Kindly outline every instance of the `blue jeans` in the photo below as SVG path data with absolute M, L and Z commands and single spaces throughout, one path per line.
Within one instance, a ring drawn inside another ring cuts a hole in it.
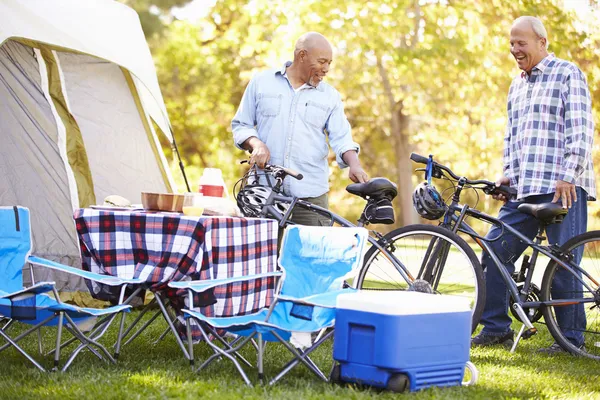
M 486 301 L 481 321 L 484 333 L 500 336 L 508 332 L 512 321 L 508 313 L 509 301 L 510 296 L 505 283 L 497 267 L 487 252 L 484 252 L 482 259 L 486 282 Z M 577 201 L 572 206 L 562 223 L 549 225 L 546 230 L 546 235 L 549 243 L 561 245 L 574 236 L 584 233 L 587 228 L 587 193 L 577 186 Z M 500 210 L 499 219 L 532 240 L 537 234 L 539 227 L 539 220 L 528 214 L 522 213 L 516 209 L 521 202 L 507 202 Z M 575 306 L 559 307 L 555 308 L 558 323 L 562 326 L 573 326 L 579 328 L 565 332 L 566 336 L 576 345 L 583 344 L 583 331 L 586 325 L 585 313 L 583 303 Z M 511 275 L 515 269 L 514 263 L 528 247 L 512 234 L 505 231 L 503 237 L 496 241 L 488 242 L 495 253 Z M 553 290 L 565 292 L 569 289 L 576 290 L 583 286 L 570 274 L 562 269 L 556 274 L 553 285 Z M 537 204 L 551 202 L 555 194 L 550 194 L 525 197 L 524 202 Z M 488 233 L 487 238 L 496 238 L 500 233 L 500 228 L 493 226 Z M 576 264 L 581 261 L 583 250 L 582 246 L 574 255 Z

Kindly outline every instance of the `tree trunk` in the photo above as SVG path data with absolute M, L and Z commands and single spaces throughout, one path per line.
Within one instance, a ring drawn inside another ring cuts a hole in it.
M 391 131 L 393 139 L 396 157 L 396 167 L 398 191 L 398 196 L 396 200 L 395 208 L 397 212 L 396 217 L 396 225 L 403 226 L 419 222 L 416 214 L 413 209 L 412 198 L 413 185 L 411 177 L 412 175 L 412 164 L 410 160 L 410 155 L 411 151 L 408 139 L 408 130 L 410 117 L 403 113 L 402 103 L 400 101 L 392 111 L 391 126 Z

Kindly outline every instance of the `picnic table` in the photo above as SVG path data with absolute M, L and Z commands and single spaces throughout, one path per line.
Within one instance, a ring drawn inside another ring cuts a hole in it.
M 145 288 L 165 295 L 178 313 L 184 306 L 185 293 L 168 288 L 169 281 L 220 279 L 271 272 L 277 269 L 277 244 L 278 226 L 275 220 L 255 218 L 188 216 L 178 213 L 164 213 L 137 211 L 83 208 L 75 211 L 74 216 L 81 249 L 83 268 L 93 272 L 124 278 L 136 278 L 144 281 Z M 256 312 L 272 297 L 276 282 L 271 278 L 256 283 L 218 288 L 198 296 L 193 302 L 206 315 L 233 316 Z M 110 287 L 87 281 L 92 297 L 115 302 L 119 295 Z

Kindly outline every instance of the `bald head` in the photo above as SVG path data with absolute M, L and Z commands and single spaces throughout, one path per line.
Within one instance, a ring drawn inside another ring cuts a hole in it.
M 328 40 L 321 34 L 317 32 L 308 32 L 299 37 L 295 45 L 294 58 L 298 57 L 299 52 L 303 50 L 309 52 L 315 49 L 322 49 L 327 50 L 331 52 L 332 48 Z

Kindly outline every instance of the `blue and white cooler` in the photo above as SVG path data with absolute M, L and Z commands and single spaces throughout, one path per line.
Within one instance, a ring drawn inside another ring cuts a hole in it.
M 359 383 L 400 392 L 408 388 L 413 391 L 432 386 L 452 386 L 473 384 L 477 378 L 477 371 L 469 359 L 471 324 L 471 313 L 468 299 L 456 296 L 438 295 L 407 291 L 383 291 L 360 291 L 338 296 L 335 328 L 333 357 L 339 364 L 332 370 L 332 380 Z M 470 382 L 463 382 L 466 366 L 471 372 Z

